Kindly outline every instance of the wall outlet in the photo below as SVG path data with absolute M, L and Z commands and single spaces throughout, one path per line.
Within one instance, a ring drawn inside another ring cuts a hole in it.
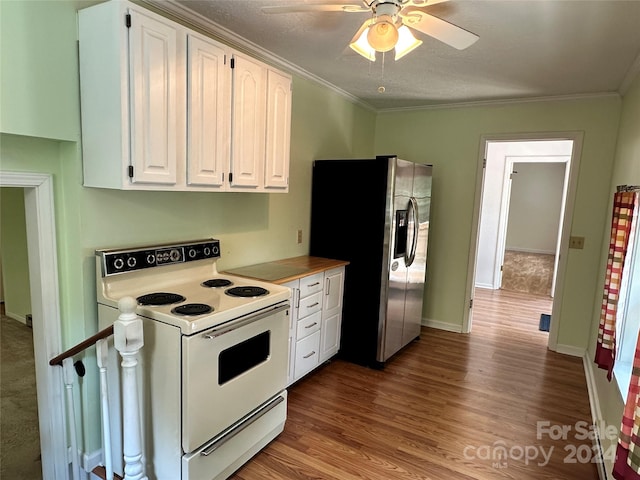
M 298 230 L 297 231 L 297 243 L 300 244 L 302 243 L 302 230 L 300 229 Z
M 571 236 L 569 242 L 569 248 L 576 249 L 582 249 L 584 248 L 584 244 L 585 238 L 583 237 Z

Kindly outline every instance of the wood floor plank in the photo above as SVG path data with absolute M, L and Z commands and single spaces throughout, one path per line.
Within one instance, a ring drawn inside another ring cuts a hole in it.
M 390 361 L 384 370 L 372 370 L 337 359 L 325 365 L 289 389 L 288 419 L 284 432 L 230 478 L 234 480 L 364 480 L 574 480 L 598 479 L 596 464 L 574 460 L 571 454 L 580 449 L 583 459 L 592 452 L 591 438 L 577 438 L 576 423 L 590 424 L 591 417 L 585 378 L 581 359 L 558 354 L 547 350 L 547 333 L 538 331 L 539 314 L 551 312 L 551 298 L 514 292 L 478 290 L 475 297 L 473 329 L 471 335 L 424 328 L 420 340 L 411 344 Z M 559 428 L 571 428 L 564 438 L 553 438 L 538 427 L 538 421 Z

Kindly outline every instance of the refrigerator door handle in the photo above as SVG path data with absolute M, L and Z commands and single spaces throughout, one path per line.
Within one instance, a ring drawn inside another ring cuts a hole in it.
M 405 249 L 405 263 L 408 268 L 414 261 L 416 254 L 418 237 L 419 225 L 418 205 L 416 199 L 412 196 L 409 201 L 408 209 L 408 213 L 409 221 L 413 223 L 413 230 L 411 240 L 411 248 Z

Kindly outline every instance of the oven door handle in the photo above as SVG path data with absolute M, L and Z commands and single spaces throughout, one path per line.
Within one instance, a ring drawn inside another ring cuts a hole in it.
M 207 456 L 214 452 L 218 448 L 241 432 L 281 403 L 285 400 L 283 396 L 278 396 L 262 407 L 257 411 L 247 418 L 223 432 L 220 436 L 207 446 L 200 453 L 200 455 Z
M 274 307 L 268 310 L 251 315 L 211 329 L 202 334 L 203 337 L 207 339 L 213 339 L 247 325 L 290 308 L 289 304 L 285 302 L 285 304 Z

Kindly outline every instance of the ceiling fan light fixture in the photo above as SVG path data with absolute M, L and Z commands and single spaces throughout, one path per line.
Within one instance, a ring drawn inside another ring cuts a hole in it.
M 392 17 L 388 15 L 380 15 L 375 20 L 373 24 L 369 28 L 366 37 L 370 46 L 375 50 L 379 52 L 384 52 L 389 51 L 395 47 L 399 37 L 398 29 L 394 23 Z
M 398 30 L 399 37 L 397 43 L 395 47 L 395 60 L 398 60 L 418 47 L 424 42 L 415 38 L 408 27 L 403 24 Z
M 376 59 L 376 52 L 371 46 L 368 42 L 367 37 L 369 30 L 369 26 L 362 31 L 362 32 L 358 38 L 349 45 L 351 49 L 374 63 Z

